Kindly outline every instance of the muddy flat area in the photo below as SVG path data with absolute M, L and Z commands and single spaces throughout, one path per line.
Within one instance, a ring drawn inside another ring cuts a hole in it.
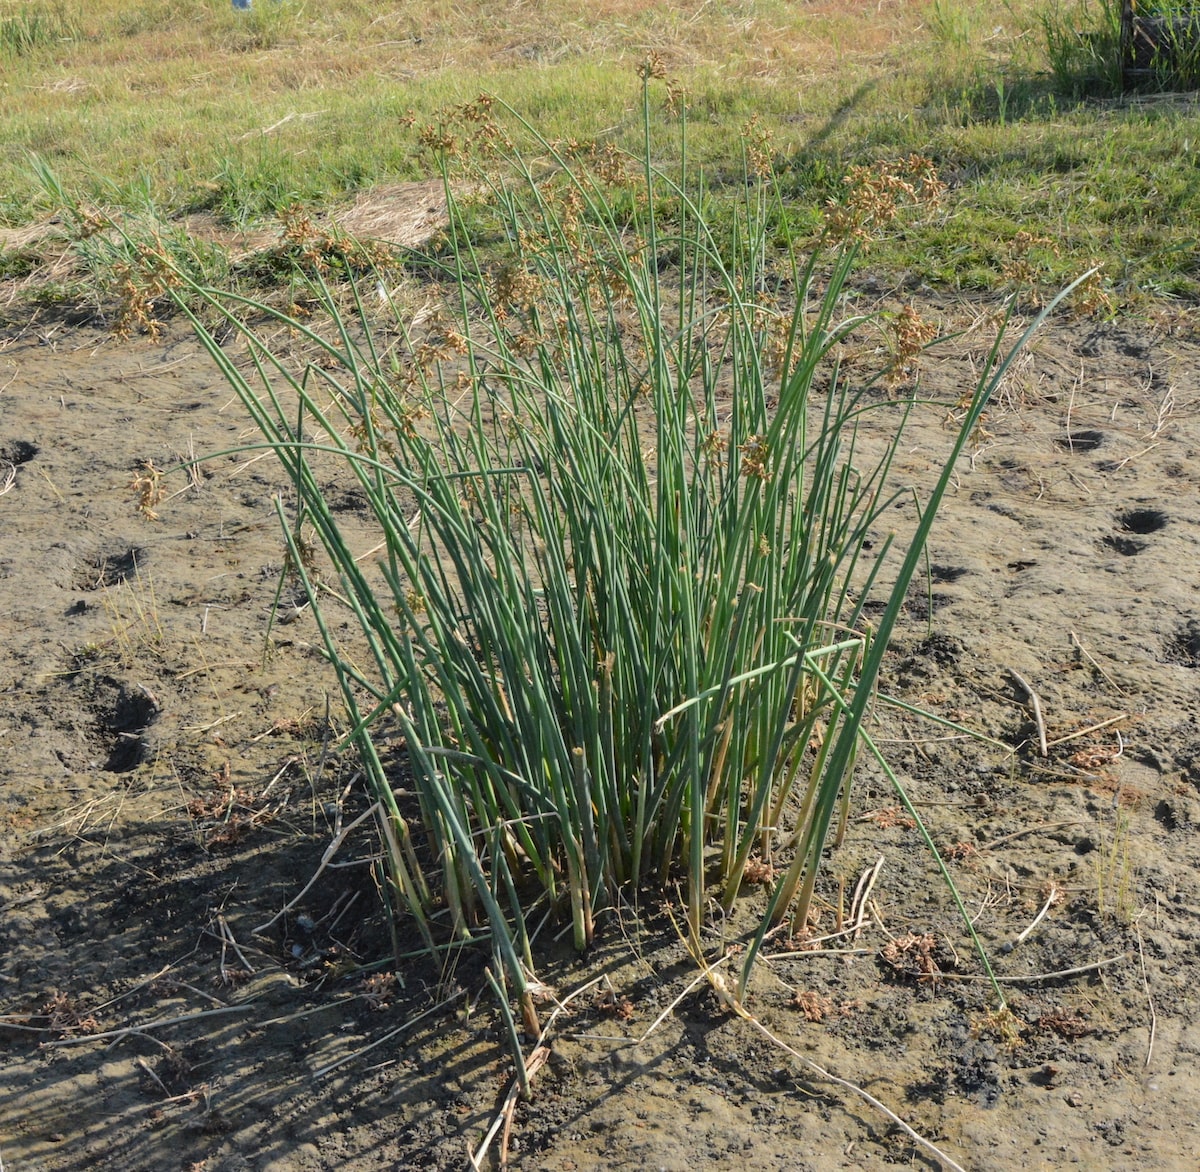
M 513 1069 L 477 956 L 449 952 L 434 966 L 399 927 L 402 971 L 376 894 L 370 826 L 349 837 L 306 893 L 335 833 L 367 808 L 352 758 L 336 751 L 344 724 L 310 616 L 282 599 L 284 619 L 266 634 L 284 557 L 273 498 L 288 491 L 270 457 L 235 450 L 254 440 L 245 416 L 188 330 L 172 323 L 161 341 L 112 339 L 102 328 L 45 317 L 0 334 L 0 1040 L 0 1161 L 13 1172 L 96 1168 L 219 1172 L 463 1168 L 502 1109 Z M 1200 341 L 1186 314 L 1107 322 L 1056 315 L 1014 367 L 959 471 L 887 662 L 884 691 L 993 737 L 993 747 L 882 706 L 877 734 L 948 862 L 1018 1020 L 1006 1031 L 946 887 L 882 774 L 862 766 L 846 843 L 828 859 L 825 929 L 881 858 L 858 933 L 809 949 L 780 937 L 757 972 L 749 1008 L 763 1028 L 812 1062 L 871 1093 L 965 1169 L 1195 1169 L 1200 1148 L 1200 425 Z M 562 1002 L 531 1102 L 518 1105 L 508 1145 L 509 1167 L 533 1170 L 940 1167 L 942 1163 L 854 1093 L 820 1078 L 750 1022 L 725 1014 L 652 898 L 630 899 L 601 918 L 598 946 L 585 958 L 549 944 L 541 976 Z M 921 312 L 967 334 L 927 369 L 925 391 L 948 404 L 976 381 L 992 306 L 928 299 Z M 928 486 L 951 442 L 946 405 L 919 409 L 895 473 L 901 482 Z M 140 514 L 134 483 L 145 470 L 219 452 L 194 475 L 171 473 L 154 521 Z M 708 943 L 716 959 L 746 925 L 716 919 Z

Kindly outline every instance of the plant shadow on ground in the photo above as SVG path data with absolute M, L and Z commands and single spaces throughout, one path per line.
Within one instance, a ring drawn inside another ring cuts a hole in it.
M 9 1065 L 0 1109 L 21 1123 L 5 1154 L 58 1167 L 89 1162 L 138 1170 L 162 1167 L 163 1152 L 220 1167 L 333 1167 L 352 1159 L 357 1167 L 461 1168 L 464 1142 L 474 1144 L 495 1117 L 512 1071 L 476 956 L 457 955 L 440 971 L 424 959 L 405 962 L 400 984 L 337 972 L 347 943 L 378 955 L 388 933 L 377 911 L 326 930 L 351 893 L 371 898 L 365 867 L 329 872 L 279 926 L 260 938 L 251 932 L 294 896 L 318 865 L 327 837 L 269 824 L 223 846 L 224 817 L 193 803 L 192 819 L 125 820 L 119 831 L 54 836 L 2 868 L 6 892 L 54 892 L 34 902 L 17 898 L 4 930 L 9 986 L 1 1029 Z M 866 1109 L 834 1096 L 720 1008 L 677 935 L 674 920 L 647 901 L 639 911 L 625 903 L 599 923 L 595 948 L 581 958 L 565 941 L 549 949 L 542 974 L 560 997 L 604 977 L 556 1033 L 550 1067 L 538 1077 L 535 1100 L 519 1109 L 513 1153 L 521 1167 L 563 1166 L 564 1152 L 638 1150 L 653 1152 L 680 1122 L 665 1123 L 669 1100 L 711 1152 L 728 1158 L 768 1141 L 823 1145 L 833 1136 L 856 1135 L 896 1157 L 923 1159 Z M 1020 1052 L 978 1036 L 987 1006 L 980 985 L 922 979 L 917 968 L 885 962 L 874 934 L 864 955 L 825 956 L 784 949 L 754 993 L 755 1012 L 774 1029 L 789 1035 L 803 1017 L 810 1053 L 853 1055 L 867 1089 L 905 1085 L 920 1117 L 954 1102 L 988 1108 L 1008 1101 L 1019 1081 L 1086 1069 L 1093 1031 L 1126 1032 L 1131 1024 L 1105 1007 L 1089 1018 L 1087 1004 L 1104 996 L 1096 977 L 1064 979 L 1015 1000 L 1033 1030 Z M 1024 951 L 1028 966 L 1045 972 L 1130 943 L 1129 932 L 1099 925 L 1084 911 Z M 919 873 L 922 850 L 902 824 L 871 834 L 871 848 L 905 855 L 903 885 L 888 885 L 889 908 L 931 881 Z M 946 686 L 937 643 L 914 646 L 898 666 L 923 688 Z M 705 929 L 714 953 L 754 919 L 752 908 Z M 915 931 L 954 932 L 952 912 L 914 909 Z M 1108 980 L 1138 1020 L 1136 972 L 1116 971 Z M 983 783 L 971 802 L 983 800 L 1012 801 L 1010 782 Z M 71 1086 L 90 1085 L 92 1104 L 82 1125 Z M 210 799 L 212 784 L 196 775 L 194 803 Z M 316 797 L 335 801 L 343 786 L 332 781 Z M 348 1057 L 347 1064 L 319 1079 L 315 1072 Z M 190 1020 L 157 1028 L 136 1027 L 176 1017 Z M 883 1062 L 888 1074 L 879 1081 L 865 1070 Z M 222 923 L 242 952 L 223 947 Z M 123 1039 L 86 1036 L 129 1028 Z M 884 796 L 868 785 L 867 805 Z
M 46 1159 L 136 1169 L 162 1167 L 162 1152 L 172 1150 L 186 1167 L 228 1151 L 254 1151 L 256 1160 L 295 1151 L 324 1138 L 329 1116 L 350 1114 L 362 1126 L 388 1121 L 388 1144 L 411 1137 L 413 1148 L 435 1156 L 442 1136 L 460 1152 L 461 1132 L 491 1111 L 485 1074 L 501 1057 L 486 1011 L 465 1022 L 454 1017 L 483 981 L 472 955 L 452 956 L 444 971 L 425 961 L 400 969 L 379 951 L 389 940 L 368 864 L 325 872 L 308 895 L 262 934 L 254 934 L 296 896 L 318 867 L 329 836 L 300 830 L 305 810 L 275 808 L 270 822 L 258 822 L 253 808 L 221 812 L 221 793 L 206 782 L 190 803 L 191 819 L 126 820 L 115 837 L 104 827 L 45 842 L 3 865 L 2 887 L 13 896 L 3 932 L 7 958 L 5 1011 L 0 1028 L 13 1077 L 0 1095 L 0 1115 L 19 1122 L 5 1143 L 5 1155 L 22 1165 Z M 358 1061 L 318 1083 L 312 1073 L 410 1021 L 396 1046 L 376 1052 L 393 1071 L 384 1094 L 368 1094 Z M 95 1097 L 83 1121 L 66 1088 L 78 1077 L 95 1079 Z M 333 778 L 316 797 L 329 804 L 345 792 Z M 400 936 L 400 949 L 419 945 Z M 250 1061 L 228 1061 L 251 1050 Z

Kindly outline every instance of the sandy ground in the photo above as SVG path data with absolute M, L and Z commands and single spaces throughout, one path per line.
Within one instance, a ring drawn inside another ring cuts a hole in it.
M 0 335 L 0 715 L 0 1159 L 7 1171 L 462 1168 L 501 1109 L 513 1072 L 476 957 L 448 954 L 440 968 L 414 956 L 399 974 L 354 967 L 387 959 L 392 945 L 374 893 L 370 833 L 356 835 L 293 908 L 337 826 L 365 808 L 352 761 L 332 752 L 342 723 L 305 614 L 264 637 L 282 558 L 272 499 L 282 486 L 271 460 L 219 455 L 145 520 L 129 487 L 146 460 L 165 468 L 191 453 L 218 453 L 251 439 L 241 412 L 189 334 L 173 326 L 162 343 L 113 340 L 97 327 L 44 318 Z M 1200 347 L 1181 316 L 1106 324 L 1056 317 L 1007 381 L 934 533 L 929 584 L 916 591 L 887 662 L 885 689 L 1017 748 L 1006 753 L 884 709 L 879 734 L 950 864 L 1020 1022 L 1007 1036 L 946 889 L 882 777 L 863 769 L 847 843 L 829 859 L 829 894 L 882 861 L 861 934 L 814 951 L 779 945 L 758 972 L 750 1008 L 764 1028 L 808 1059 L 869 1091 L 966 1169 L 1196 1169 L 1200 1144 L 1200 725 L 1196 695 L 1200 665 Z M 943 1166 L 867 1103 L 819 1077 L 748 1022 L 723 1013 L 652 900 L 604 916 L 598 946 L 587 958 L 552 949 L 541 974 L 563 999 L 598 977 L 558 1018 L 533 1101 L 516 1110 L 509 1164 L 522 1169 L 811 1169 Z M 927 388 L 952 400 L 984 353 L 986 306 L 928 303 L 948 326 L 978 328 L 929 370 Z M 926 485 L 949 442 L 944 408 L 920 410 L 897 475 Z M 1042 757 L 1031 704 L 1014 672 L 1039 696 L 1049 751 Z M 712 956 L 745 925 L 713 922 Z

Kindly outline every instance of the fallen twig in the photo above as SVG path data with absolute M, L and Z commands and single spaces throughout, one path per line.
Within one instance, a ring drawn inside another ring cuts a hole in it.
M 1019 946 L 1027 939 L 1048 912 L 1051 907 L 1060 897 L 1061 893 L 1055 885 L 1051 884 L 1050 889 L 1044 904 L 1031 923 L 1020 934 L 1014 942 L 1013 947 Z
M 500 1165 L 502 1169 L 507 1166 L 507 1154 L 515 1108 L 521 1096 L 521 1084 L 519 1078 L 514 1078 L 503 1103 L 501 1109 L 482 1142 L 478 1152 L 472 1153 L 468 1149 L 468 1157 L 471 1167 L 477 1172 L 481 1172 L 481 1161 L 486 1154 L 497 1132 L 502 1130 Z M 530 1078 L 542 1067 L 549 1058 L 551 1052 L 548 1046 L 537 1046 L 525 1061 L 526 1077 Z
M 1150 1066 L 1156 1034 L 1157 1016 L 1153 998 L 1150 991 L 1142 938 L 1139 925 L 1135 925 L 1137 938 L 1142 982 L 1144 991 L 1147 999 L 1150 1017 L 1148 1046 L 1145 1062 L 1146 1069 Z
M 1023 975 L 996 975 L 992 977 L 981 974 L 966 974 L 950 972 L 940 973 L 939 980 L 979 981 L 989 981 L 993 980 L 1003 983 L 1018 984 L 1033 983 L 1081 975 L 1098 970 L 1127 959 L 1130 954 L 1124 953 L 1117 956 L 1074 968 L 1043 973 Z
M 1081 654 L 1085 657 L 1107 682 L 1113 686 L 1115 690 L 1123 696 L 1128 694 L 1086 649 L 1076 633 L 1072 628 L 1069 632 L 1072 641 Z
M 1040 699 L 1025 679 L 1012 668 L 1008 668 L 1009 675 L 1017 682 L 1027 695 L 1038 732 L 1040 756 L 1048 757 L 1048 748 L 1046 730 Z
M 903 1130 L 913 1141 L 940 1160 L 954 1172 L 965 1172 L 964 1168 L 931 1142 L 923 1137 L 883 1103 L 861 1087 L 826 1070 L 781 1040 L 749 1013 L 744 1012 L 739 1014 L 768 1039 L 783 1050 L 817 1076 L 839 1086 L 864 1100 Z
M 860 1097 L 897 1125 L 919 1145 L 944 1162 L 952 1172 L 966 1172 L 961 1166 L 902 1120 L 898 1115 L 864 1089 L 824 1069 L 777 1037 L 745 1008 L 741 1001 L 730 988 L 723 973 L 717 971 L 730 957 L 724 957 L 709 965 L 699 953 L 696 941 L 685 938 L 680 932 L 681 939 L 693 957 L 702 967 L 702 976 L 706 977 L 720 1004 L 730 1012 L 747 1022 L 812 1073 Z
M 220 937 L 222 941 L 222 955 L 220 969 L 223 978 L 228 970 L 225 962 L 227 946 L 232 948 L 248 974 L 254 974 L 256 970 L 246 958 L 227 923 L 224 916 L 219 914 L 217 918 L 220 929 Z
M 867 904 L 884 862 L 884 856 L 881 855 L 872 867 L 865 871 L 858 881 L 851 904 L 850 921 L 851 940 L 857 940 L 865 924 Z
M 1129 719 L 1129 714 L 1122 713 L 1103 721 L 1083 728 L 1048 742 L 1047 747 L 1054 747 L 1103 729 L 1123 720 Z
M 174 1025 L 190 1023 L 211 1016 L 249 1012 L 256 1007 L 249 1002 L 236 1005 L 211 1009 L 192 1014 L 187 1014 L 101 1032 L 54 1040 L 43 1043 L 43 1047 L 62 1047 L 112 1039 L 118 1039 L 137 1034 L 146 1034 L 151 1031 Z
M 315 872 L 301 891 L 267 922 L 253 930 L 253 934 L 259 935 L 267 931 L 293 908 L 297 906 L 312 888 L 337 852 L 348 835 L 362 823 L 377 814 L 380 808 L 378 801 L 347 825 L 339 829 L 327 847 Z
M 500 1110 L 477 1150 L 473 1153 L 468 1146 L 468 1160 L 474 1172 L 480 1172 L 481 1164 L 498 1132 L 504 1129 L 501 1141 L 500 1166 L 503 1170 L 507 1165 L 507 1156 L 513 1118 L 516 1106 L 521 1096 L 521 1071 L 510 1086 Z M 562 1000 L 558 1002 L 542 1028 L 530 1054 L 524 1061 L 524 1076 L 526 1083 L 548 1061 L 551 1051 L 546 1041 L 556 1018 L 565 1011 L 570 1002 L 589 989 L 607 979 L 604 973 L 578 987 Z
M 327 113 L 324 109 L 305 113 L 291 112 L 271 125 L 246 132 L 238 138 L 238 142 L 256 136 L 263 137 L 275 131 L 294 120 L 303 121 L 313 120 Z
M 992 849 L 997 846 L 1028 834 L 1034 833 L 1040 830 L 1047 830 L 1060 828 L 1068 826 L 1086 824 L 1081 820 L 1076 819 L 1057 822 L 1039 824 L 1025 827 L 1019 830 L 979 845 L 976 849 L 980 851 Z

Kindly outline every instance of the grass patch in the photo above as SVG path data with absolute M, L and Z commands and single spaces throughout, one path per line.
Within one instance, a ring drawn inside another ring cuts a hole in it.
M 10 6 L 11 11 L 0 10 L 0 59 L 24 57 L 38 54 L 44 50 L 51 50 L 78 39 L 81 29 L 78 18 L 63 4 L 22 3 Z
M 1189 91 L 1200 87 L 1200 11 L 1192 0 L 1152 0 L 1134 5 L 1127 15 L 1120 0 L 1079 0 L 1067 6 L 1056 0 L 1042 14 L 1042 25 L 1051 72 L 1060 91 L 1074 97 L 1115 97 L 1130 91 Z
M 1072 4 L 1055 0 L 1041 13 L 1041 24 L 1050 69 L 1059 91 L 1071 98 L 1110 97 L 1120 94 L 1124 88 L 1122 63 L 1123 43 L 1121 23 L 1122 0 L 1076 0 Z
M 314 8 L 284 0 L 240 12 L 217 0 L 127 5 L 101 0 L 85 10 L 20 5 L 0 10 L 6 18 L 70 34 L 35 36 L 36 47 L 7 57 L 7 86 L 0 94 L 0 218 L 15 224 L 59 211 L 31 171 L 30 156 L 40 158 L 84 202 L 113 211 L 138 209 L 149 199 L 165 219 L 207 210 L 235 230 L 275 218 L 296 202 L 322 207 L 376 184 L 430 178 L 429 164 L 406 126 L 486 91 L 529 113 L 552 142 L 599 139 L 623 150 L 640 149 L 641 117 L 625 83 L 649 45 L 657 47 L 691 112 L 689 160 L 707 173 L 710 217 L 731 216 L 741 196 L 736 129 L 755 116 L 769 135 L 789 234 L 817 231 L 820 209 L 851 166 L 919 152 L 933 158 L 950 185 L 945 219 L 889 240 L 870 261 L 878 270 L 970 289 L 1006 289 L 1004 250 L 1019 233 L 1056 237 L 1060 254 L 1037 268 L 1043 296 L 1098 262 L 1114 305 L 1135 305 L 1148 294 L 1193 298 L 1200 290 L 1193 262 L 1200 184 L 1192 183 L 1200 115 L 1178 101 L 1118 108 L 1088 103 L 1091 84 L 1065 84 L 1047 22 L 1075 38 L 1075 14 L 1028 1 L 997 10 L 966 0 L 939 0 L 918 10 L 829 9 L 769 2 L 705 7 L 608 3 L 591 7 L 586 22 L 569 6 L 544 5 L 534 26 L 524 6 L 420 5 L 377 8 L 338 0 Z M 650 124 L 655 162 L 666 170 L 678 164 L 670 111 L 655 107 Z

